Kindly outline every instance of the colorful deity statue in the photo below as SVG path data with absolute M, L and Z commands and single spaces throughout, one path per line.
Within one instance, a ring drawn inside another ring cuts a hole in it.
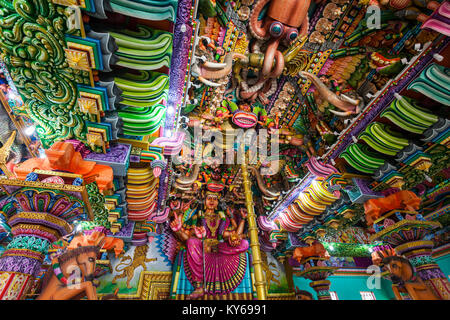
M 205 211 L 197 213 L 183 223 L 183 216 L 174 213 L 175 219 L 171 222 L 170 227 L 176 235 L 186 246 L 184 266 L 187 277 L 195 289 L 190 295 L 189 299 L 198 299 L 206 294 L 225 295 L 233 291 L 242 280 L 248 263 L 246 253 L 249 247 L 249 242 L 245 239 L 244 228 L 246 214 L 245 210 L 240 210 L 242 220 L 238 224 L 228 215 L 218 210 L 219 194 L 208 191 L 205 198 Z

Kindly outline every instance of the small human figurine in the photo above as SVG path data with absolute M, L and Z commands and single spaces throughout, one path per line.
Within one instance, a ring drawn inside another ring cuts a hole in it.
M 285 144 L 289 144 L 295 146 L 300 147 L 307 153 L 308 157 L 312 157 L 311 156 L 316 154 L 316 153 L 309 139 L 302 134 L 297 134 L 293 131 L 289 129 L 283 128 L 279 129 L 273 129 L 269 130 L 269 133 L 273 134 L 278 133 L 280 136 L 280 143 Z
M 249 104 L 245 103 L 244 103 L 240 105 L 239 104 L 239 108 L 243 111 L 248 112 L 252 112 L 251 106 Z
M 233 116 L 228 109 L 223 107 L 220 107 L 216 109 L 215 118 L 214 116 L 214 121 L 216 125 L 219 130 L 222 130 L 221 126 L 224 122 L 227 119 L 233 117 Z
M 275 119 L 270 118 L 266 115 L 262 115 L 260 118 L 261 120 L 257 122 L 262 126 L 265 127 L 270 130 L 271 129 L 277 129 L 279 124 L 279 117 L 277 114 Z

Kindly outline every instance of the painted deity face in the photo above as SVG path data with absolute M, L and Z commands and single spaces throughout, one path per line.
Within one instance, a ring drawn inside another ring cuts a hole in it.
M 206 198 L 206 202 L 205 204 L 207 209 L 217 209 L 218 205 L 218 197 L 216 196 L 208 195 Z

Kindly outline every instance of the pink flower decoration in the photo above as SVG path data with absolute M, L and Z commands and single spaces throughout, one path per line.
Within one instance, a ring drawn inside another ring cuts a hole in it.
M 392 225 L 396 223 L 391 219 L 386 218 L 384 221 L 384 227 L 387 227 Z

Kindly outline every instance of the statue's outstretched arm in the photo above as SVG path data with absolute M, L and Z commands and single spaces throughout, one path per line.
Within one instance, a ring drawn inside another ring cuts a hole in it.
M 174 220 L 170 223 L 170 227 L 177 237 L 183 242 L 188 240 L 189 238 L 189 234 L 188 234 L 183 230 L 182 225 L 182 220 L 183 216 L 182 214 L 178 215 L 176 214 L 178 213 L 174 212 Z

